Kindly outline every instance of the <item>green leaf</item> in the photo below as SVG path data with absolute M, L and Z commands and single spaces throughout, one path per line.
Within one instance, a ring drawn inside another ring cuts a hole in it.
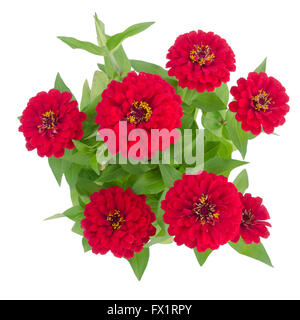
M 205 156 L 205 162 L 206 162 L 210 159 L 216 157 L 221 145 L 221 142 L 219 141 L 209 141 L 205 142 L 205 153 L 204 158 Z
M 107 50 L 104 49 L 106 48 L 101 48 L 98 46 L 90 42 L 82 41 L 76 39 L 71 37 L 65 37 L 59 36 L 58 39 L 59 39 L 74 49 L 81 49 L 89 52 L 90 53 L 101 56 L 104 56 L 108 54 Z
M 133 270 L 135 275 L 139 281 L 140 281 L 142 277 L 147 266 L 149 260 L 149 256 L 150 252 L 148 248 L 144 248 L 141 252 L 137 253 L 135 253 L 135 256 L 131 259 L 128 260 Z
M 81 223 L 82 222 L 78 221 L 73 225 L 72 231 L 77 234 L 83 236 L 83 229 L 81 227 Z
M 160 172 L 156 170 L 152 170 L 145 173 L 139 177 L 132 187 L 133 192 L 137 194 L 156 194 L 165 190 L 165 186 L 161 176 Z
M 66 180 L 69 185 L 71 189 L 74 188 L 77 182 L 78 178 L 78 176 L 82 168 L 81 166 L 73 163 L 68 167 L 70 168 L 66 169 L 64 173 L 65 175 Z
M 97 36 L 97 40 L 100 47 L 102 47 L 106 46 L 105 26 L 103 22 L 100 20 L 99 19 L 96 13 L 95 13 L 94 17 L 96 30 Z
M 274 267 L 273 266 L 269 257 L 262 243 L 257 244 L 253 243 L 248 245 L 244 242 L 242 238 L 241 238 L 238 243 L 229 242 L 229 245 L 235 250 L 239 253 L 262 262 L 272 267 Z
M 167 234 L 168 225 L 165 224 L 163 220 L 164 211 L 161 208 L 161 202 L 166 199 L 165 198 L 167 191 L 164 191 L 161 196 L 159 200 L 158 208 L 157 210 L 156 217 L 156 221 L 162 230 L 164 230 Z
M 153 245 L 158 244 L 169 244 L 173 242 L 173 237 L 170 236 L 167 232 L 163 230 L 159 230 L 159 232 L 153 237 L 151 237 L 150 241 L 146 244 L 143 246 L 146 248 L 148 248 Z
M 227 106 L 227 105 L 229 101 L 229 89 L 227 84 L 225 83 L 224 83 L 219 87 L 215 89 L 214 93 L 221 99 L 223 103 Z
M 84 209 L 80 206 L 75 206 L 65 211 L 63 214 L 65 216 L 71 220 L 75 222 L 80 222 L 84 217 L 83 213 Z
M 82 111 L 84 107 L 85 107 L 90 104 L 91 100 L 91 90 L 89 86 L 87 79 L 84 83 L 82 91 L 82 96 L 80 106 L 80 110 Z
M 62 158 L 56 158 L 53 156 L 48 158 L 48 162 L 51 169 L 55 177 L 57 182 L 59 185 L 60 186 L 64 172 L 69 164 L 65 162 Z
M 92 250 L 91 246 L 88 244 L 88 240 L 86 238 L 82 238 L 82 245 L 85 253 Z
M 223 118 L 219 111 L 218 113 L 217 111 L 215 112 L 211 112 L 203 113 L 202 116 L 201 120 L 203 127 L 209 130 L 215 134 L 216 136 L 221 137 L 222 135 L 222 127 Z
M 79 193 L 84 196 L 90 197 L 94 192 L 98 192 L 99 191 L 101 187 L 95 183 L 87 179 L 83 178 L 79 178 L 77 184 L 76 183 L 76 188 Z
M 65 155 L 63 158 L 63 159 L 72 163 L 79 164 L 79 165 L 88 167 L 90 163 L 90 158 L 88 154 L 84 153 L 77 151 L 79 152 L 65 154 Z
M 90 96 L 90 100 L 92 101 L 98 97 L 100 97 L 104 89 L 107 87 L 109 80 L 104 72 L 98 71 L 97 70 L 94 74 L 91 91 Z
M 144 72 L 153 74 L 157 74 L 161 76 L 163 78 L 169 78 L 168 73 L 165 69 L 158 65 L 139 60 L 130 60 L 131 64 L 131 65 L 135 71 L 140 72 Z
M 125 164 L 121 164 L 122 168 L 123 169 L 127 172 L 131 174 L 138 175 L 139 175 L 151 170 L 151 167 L 146 164 L 134 164 L 129 163 Z
M 262 72 L 266 72 L 266 70 L 267 58 L 265 58 L 263 62 L 256 68 L 254 72 L 258 73 Z
M 104 57 L 105 63 L 105 70 L 110 79 L 120 80 L 120 76 L 124 77 L 125 75 L 126 77 L 127 73 L 131 71 L 131 65 L 129 60 L 121 44 L 111 55 L 110 57 Z M 113 58 L 118 66 L 117 70 L 115 66 L 111 61 Z M 121 71 L 121 74 L 119 74 L 119 71 Z
M 214 158 L 210 159 L 205 163 L 205 171 L 214 173 L 220 175 L 220 174 L 224 174 L 226 171 L 230 171 L 237 167 L 247 164 L 248 162 L 241 161 L 232 159 Z
M 233 183 L 237 187 L 238 191 L 244 194 L 244 193 L 249 186 L 248 175 L 246 169 L 242 170 L 240 173 L 236 178 Z
M 55 81 L 54 88 L 60 91 L 61 92 L 70 92 L 71 94 L 71 91 L 64 82 L 62 78 L 61 77 L 60 73 L 57 73 L 57 75 Z M 72 100 L 76 100 L 74 96 L 72 94 Z
M 191 106 L 202 109 L 202 111 L 206 112 L 210 112 L 214 111 L 223 110 L 227 107 L 218 95 L 214 92 L 205 92 L 201 93 L 196 93 L 192 101 Z
M 66 216 L 63 214 L 56 214 L 54 215 L 49 217 L 43 220 L 46 221 L 52 220 L 56 219 L 61 218 Z
M 227 131 L 230 139 L 239 151 L 244 159 L 246 155 L 247 151 L 248 139 L 249 135 L 247 131 L 242 130 L 240 122 L 238 122 L 235 118 L 235 114 L 228 110 L 227 115 L 226 113 Z
M 118 180 L 128 175 L 128 172 L 124 171 L 122 167 L 120 165 L 116 164 L 112 165 L 110 165 L 105 168 L 100 177 L 98 180 L 100 182 L 109 182 L 113 181 Z
M 194 252 L 196 257 L 201 267 L 202 266 L 203 266 L 206 261 L 208 257 L 212 252 L 212 250 L 211 249 L 207 249 L 205 252 L 201 252 L 201 253 L 197 251 L 196 247 L 194 250 Z
M 180 180 L 182 177 L 182 173 L 176 170 L 173 166 L 166 164 L 159 164 L 159 168 L 162 176 L 163 181 L 166 187 L 168 188 L 172 187 L 174 183 L 176 180 Z
M 144 22 L 146 23 L 141 23 L 133 25 L 129 27 L 124 31 L 120 33 L 116 34 L 112 36 L 108 39 L 106 44 L 107 48 L 111 51 L 116 48 L 127 38 L 135 35 L 145 30 L 151 26 L 155 22 Z

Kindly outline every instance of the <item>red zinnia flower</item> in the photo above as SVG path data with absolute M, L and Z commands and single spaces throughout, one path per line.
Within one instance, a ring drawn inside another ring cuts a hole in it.
M 230 72 L 236 70 L 235 61 L 235 56 L 232 50 L 225 40 L 212 32 L 206 33 L 200 30 L 181 35 L 177 38 L 174 44 L 169 50 L 167 57 L 169 60 L 166 67 L 170 69 L 168 73 L 171 76 L 175 76 L 179 81 L 179 86 L 183 88 L 195 89 L 199 92 L 209 91 L 213 91 L 216 87 L 220 87 L 222 83 L 227 83 L 230 79 Z
M 30 99 L 26 108 L 23 112 L 21 119 L 21 125 L 18 130 L 22 132 L 26 140 L 26 146 L 29 151 L 36 149 L 39 156 L 43 157 L 45 156 L 50 157 L 53 155 L 57 158 L 64 156 L 65 148 L 72 149 L 75 147 L 72 140 L 79 140 L 83 137 L 84 133 L 82 129 L 82 122 L 86 120 L 86 115 L 78 110 L 76 101 L 70 101 L 72 97 L 72 93 L 66 92 L 61 93 L 57 90 L 53 89 L 48 92 L 42 92 Z
M 264 205 L 262 205 L 262 199 L 259 197 L 252 197 L 251 194 L 245 194 L 244 197 L 241 193 L 240 196 L 243 207 L 242 221 L 240 227 L 240 231 L 238 235 L 234 238 L 233 242 L 238 242 L 241 236 L 246 244 L 256 243 L 260 243 L 260 237 L 264 238 L 268 238 L 270 234 L 266 226 L 271 227 L 271 224 L 264 220 L 271 219 L 268 212 Z
M 231 93 L 236 101 L 234 101 L 229 104 L 229 108 L 232 112 L 236 112 L 235 117 L 237 121 L 241 122 L 241 126 L 244 131 L 251 131 L 252 134 L 257 135 L 261 133 L 262 128 L 268 134 L 273 133 L 275 127 L 285 124 L 285 116 L 289 110 L 287 103 L 289 99 L 284 88 L 279 81 L 272 77 L 268 77 L 266 73 L 254 73 L 249 73 L 247 80 L 243 78 L 239 79 L 237 83 L 238 85 L 231 88 Z
M 177 180 L 172 188 L 170 188 L 161 206 L 165 213 L 163 217 L 164 221 L 169 225 L 168 231 L 170 235 L 175 235 L 175 242 L 179 245 L 184 244 L 191 248 L 197 248 L 198 252 L 203 252 L 209 249 L 215 249 L 231 240 L 239 232 L 239 226 L 241 222 L 242 210 L 240 198 L 236 187 L 223 176 L 219 176 L 204 171 L 197 175 L 183 175 L 182 180 Z
M 180 96 L 175 93 L 175 89 L 158 75 L 155 75 L 141 72 L 138 76 L 135 72 L 131 72 L 120 82 L 112 81 L 103 92 L 101 101 L 96 108 L 97 114 L 95 122 L 100 125 L 100 136 L 101 134 L 101 129 L 111 129 L 115 132 L 117 139 L 116 150 L 110 152 L 117 153 L 120 151 L 123 156 L 128 157 L 128 150 L 137 142 L 133 141 L 128 141 L 128 136 L 133 129 L 144 129 L 147 135 L 147 141 L 143 142 L 147 145 L 149 153 L 144 156 L 152 157 L 157 151 L 153 145 L 151 147 L 151 129 L 167 129 L 170 133 L 173 129 L 181 127 L 181 121 L 180 119 L 183 115 L 181 104 L 182 102 Z M 123 145 L 119 143 L 119 122 L 124 120 L 127 124 L 127 148 Z M 160 150 L 166 149 L 169 145 L 163 147 L 160 142 L 156 148 Z M 171 139 L 171 143 L 175 141 Z
M 84 213 L 85 219 L 82 220 L 81 225 L 84 230 L 84 235 L 92 249 L 93 253 L 98 254 L 105 254 L 110 250 L 117 257 L 124 257 L 128 259 L 132 258 L 135 252 L 140 252 L 143 248 L 143 244 L 149 242 L 149 237 L 154 235 L 156 230 L 152 223 L 156 219 L 155 215 L 145 201 L 146 197 L 142 195 L 135 195 L 130 188 L 125 191 L 116 185 L 107 189 L 102 189 L 91 196 L 91 202 L 86 205 Z

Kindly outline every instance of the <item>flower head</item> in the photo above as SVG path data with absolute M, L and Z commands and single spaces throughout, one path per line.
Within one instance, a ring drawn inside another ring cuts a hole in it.
M 262 129 L 268 134 L 273 133 L 274 128 L 284 124 L 285 122 L 285 116 L 289 110 L 289 106 L 287 105 L 289 98 L 286 93 L 286 91 L 279 81 L 272 77 L 268 77 L 266 73 L 256 73 L 254 72 L 249 74 L 247 79 L 242 78 L 238 80 L 237 85 L 231 88 L 231 93 L 235 100 L 229 104 L 229 109 L 237 114 L 235 116 L 237 121 L 241 122 L 242 129 L 246 131 L 251 131 L 252 134 L 257 135 L 261 133 Z
M 103 92 L 101 101 L 96 108 L 97 114 L 95 122 L 100 125 L 100 136 L 101 134 L 101 129 L 111 129 L 116 133 L 117 142 L 115 153 L 120 151 L 123 156 L 128 157 L 128 151 L 136 142 L 128 139 L 128 137 L 133 129 L 144 129 L 146 133 L 147 139 L 146 143 L 149 152 L 145 156 L 152 157 L 159 150 L 163 149 L 161 142 L 156 150 L 151 143 L 151 129 L 165 129 L 169 132 L 176 128 L 181 128 L 181 118 L 183 115 L 181 104 L 182 102 L 180 96 L 175 93 L 175 89 L 158 75 L 155 75 L 142 72 L 138 74 L 131 72 L 120 82 L 112 81 Z M 119 127 L 120 121 L 126 121 L 127 127 L 127 148 L 123 150 L 124 146 L 118 143 Z
M 270 234 L 267 227 L 271 227 L 271 224 L 265 221 L 266 220 L 271 219 L 268 212 L 264 205 L 262 205 L 262 199 L 259 197 L 253 197 L 248 193 L 243 196 L 241 193 L 240 196 L 243 207 L 242 221 L 240 227 L 238 235 L 234 238 L 233 242 L 238 242 L 241 236 L 246 244 L 256 243 L 260 243 L 260 237 L 264 238 L 268 238 Z
M 42 92 L 30 99 L 26 108 L 23 112 L 21 119 L 21 125 L 18 130 L 22 132 L 26 140 L 26 146 L 29 151 L 36 149 L 39 156 L 43 157 L 45 156 L 49 157 L 54 156 L 58 158 L 63 156 L 66 148 L 71 150 L 75 147 L 72 140 L 80 140 L 84 134 L 82 128 L 82 122 L 86 120 L 86 115 L 78 110 L 76 101 L 71 101 L 72 94 L 68 92 L 61 93 L 57 90 L 53 89 L 48 92 Z
M 165 199 L 162 203 L 162 209 L 166 212 L 163 216 L 164 221 L 169 225 L 168 231 L 170 235 L 175 235 L 175 242 L 179 245 L 184 244 L 191 248 L 197 248 L 198 252 L 203 252 L 209 249 L 213 250 L 226 243 L 234 237 L 238 232 L 242 214 L 240 197 L 236 188 L 233 184 L 228 182 L 227 178 L 203 171 L 203 172 L 197 175 L 183 175 L 182 180 L 177 180 L 174 185 L 168 192 Z
M 98 254 L 106 254 L 109 250 L 117 257 L 124 257 L 128 259 L 132 258 L 135 252 L 139 252 L 143 249 L 143 245 L 149 241 L 149 238 L 155 234 L 156 230 L 152 223 L 156 219 L 155 215 L 145 201 L 147 197 L 134 194 L 131 189 L 124 190 L 116 185 L 107 189 L 102 189 L 91 196 L 91 202 L 86 205 L 84 213 L 85 218 L 82 220 L 81 225 L 84 230 L 84 235 L 92 249 L 93 253 Z
M 195 89 L 199 92 L 208 91 L 212 91 L 217 87 L 221 86 L 222 83 L 227 83 L 230 79 L 230 72 L 235 70 L 235 57 L 232 50 L 224 39 L 211 32 L 206 33 L 200 30 L 198 32 L 194 31 L 181 35 L 177 38 L 174 44 L 169 50 L 167 57 L 169 60 L 167 64 L 167 68 L 170 68 L 169 73 L 170 76 L 175 76 L 179 81 L 179 86 L 183 88 Z

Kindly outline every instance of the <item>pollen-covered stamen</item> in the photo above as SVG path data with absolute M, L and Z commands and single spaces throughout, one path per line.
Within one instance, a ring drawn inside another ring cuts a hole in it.
M 244 227 L 249 228 L 253 223 L 255 217 L 254 216 L 252 213 L 251 209 L 248 210 L 244 209 L 242 215 L 242 221 L 241 223 Z
M 114 211 L 109 213 L 107 217 L 107 221 L 109 221 L 113 229 L 114 230 L 118 230 L 122 227 L 122 223 L 126 221 L 125 220 L 122 216 L 121 218 L 120 211 L 118 210 L 114 210 Z
M 270 109 L 269 108 L 271 104 L 274 104 L 274 102 L 268 93 L 262 90 L 259 90 L 259 94 L 253 97 L 252 96 L 252 100 L 254 105 L 254 109 L 257 111 L 261 111 L 265 112 Z
M 211 48 L 207 45 L 196 45 L 195 44 L 194 49 L 190 50 L 190 56 L 189 56 L 192 62 L 197 63 L 201 66 L 208 65 L 209 65 L 213 62 L 215 58 L 215 54 L 212 52 Z
M 193 213 L 197 215 L 197 218 L 203 226 L 206 224 L 215 225 L 216 220 L 218 220 L 220 215 L 216 210 L 216 206 L 210 202 L 207 195 L 202 194 L 200 198 L 193 204 Z
M 151 117 L 152 113 L 152 110 L 148 103 L 144 101 L 134 101 L 131 106 L 129 113 L 128 113 L 126 118 L 129 123 L 134 124 L 138 124 L 142 122 L 148 122 Z
M 41 122 L 42 122 L 41 124 L 37 126 L 39 130 L 39 134 L 40 133 L 50 132 L 51 136 L 54 133 L 56 133 L 57 119 L 56 114 L 51 110 L 42 114 Z

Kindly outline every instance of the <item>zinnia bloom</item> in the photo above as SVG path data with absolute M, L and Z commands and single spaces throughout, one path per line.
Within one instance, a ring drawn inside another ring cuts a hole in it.
M 287 103 L 289 99 L 284 88 L 279 81 L 272 77 L 268 77 L 266 73 L 256 73 L 254 72 L 249 74 L 247 79 L 242 78 L 238 80 L 237 85 L 231 88 L 231 93 L 236 101 L 234 101 L 229 104 L 229 108 L 231 111 L 236 113 L 235 117 L 237 121 L 241 122 L 241 126 L 244 131 L 251 131 L 252 134 L 257 135 L 261 133 L 262 129 L 268 134 L 273 133 L 274 128 L 284 124 L 285 122 L 285 116 L 289 110 Z
M 169 60 L 166 67 L 170 69 L 168 73 L 171 76 L 175 76 L 179 81 L 179 86 L 183 88 L 195 89 L 199 92 L 209 91 L 213 91 L 216 87 L 220 87 L 222 83 L 227 83 L 230 79 L 230 72 L 236 70 L 235 61 L 235 56 L 232 50 L 225 40 L 212 32 L 206 33 L 200 30 L 198 32 L 194 31 L 181 35 L 177 38 L 174 44 L 169 50 L 167 57 Z
M 163 216 L 164 222 L 170 225 L 168 231 L 171 236 L 175 235 L 175 242 L 179 245 L 184 244 L 190 248 L 197 248 L 198 252 L 203 252 L 209 249 L 215 249 L 231 240 L 238 232 L 241 221 L 242 213 L 241 201 L 236 187 L 231 183 L 222 175 L 218 176 L 204 171 L 197 175 L 183 175 L 182 180 L 177 180 L 167 193 L 161 207 L 165 212 Z
M 246 244 L 256 243 L 260 243 L 260 237 L 264 238 L 268 238 L 270 234 L 267 227 L 271 227 L 271 224 L 265 221 L 266 220 L 271 219 L 268 212 L 264 205 L 262 205 L 262 199 L 259 197 L 253 197 L 248 193 L 243 196 L 241 193 L 240 196 L 243 207 L 242 221 L 240 227 L 240 231 L 238 235 L 234 238 L 233 242 L 238 242 L 241 236 Z
M 128 137 L 133 129 L 144 129 L 146 134 L 146 141 L 142 141 L 148 147 L 148 154 L 143 155 L 151 157 L 159 150 L 164 150 L 172 143 L 174 143 L 174 139 L 169 141 L 168 145 L 163 147 L 161 141 L 156 148 L 151 143 L 151 129 L 164 129 L 170 132 L 174 129 L 181 127 L 181 118 L 183 115 L 181 104 L 182 102 L 180 96 L 175 93 L 175 89 L 158 75 L 155 75 L 141 72 L 138 76 L 135 72 L 131 72 L 120 82 L 112 81 L 103 92 L 101 101 L 96 108 L 97 114 L 95 122 L 100 125 L 99 132 L 101 136 L 101 129 L 111 129 L 115 132 L 117 140 L 116 150 L 110 150 L 112 154 L 120 151 L 123 156 L 128 157 L 128 152 L 132 146 L 137 142 L 135 141 L 129 141 Z M 127 147 L 119 142 L 119 125 L 120 121 L 124 121 L 127 125 Z
M 154 235 L 156 230 L 152 223 L 156 219 L 155 215 L 145 201 L 146 197 L 142 195 L 135 195 L 130 188 L 125 191 L 116 185 L 107 189 L 102 189 L 91 196 L 91 202 L 86 205 L 84 213 L 85 218 L 82 220 L 81 225 L 84 230 L 84 235 L 92 249 L 93 253 L 98 254 L 106 254 L 109 250 L 117 257 L 124 257 L 128 259 L 132 258 L 135 252 L 140 252 L 143 248 L 143 244 L 149 242 L 149 237 Z
M 64 156 L 65 148 L 72 149 L 75 147 L 72 140 L 79 140 L 83 137 L 84 133 L 82 129 L 82 122 L 86 120 L 86 115 L 78 110 L 76 101 L 71 101 L 72 94 L 68 92 L 61 93 L 57 90 L 53 89 L 48 92 L 40 92 L 34 97 L 30 99 L 26 108 L 23 112 L 21 119 L 21 125 L 18 130 L 22 132 L 26 140 L 26 146 L 29 151 L 36 149 L 39 156 L 43 157 L 45 156 L 50 157 L 54 155 L 57 158 Z

